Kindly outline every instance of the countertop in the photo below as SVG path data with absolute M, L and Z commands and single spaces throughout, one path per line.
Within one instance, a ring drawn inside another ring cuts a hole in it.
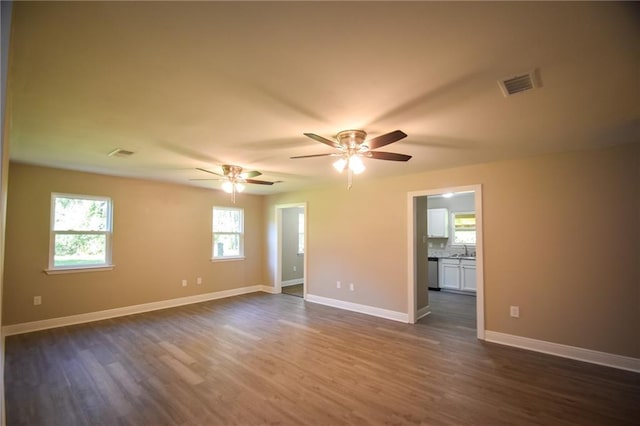
M 476 257 L 474 256 L 439 256 L 438 259 L 452 259 L 471 260 L 476 260 Z

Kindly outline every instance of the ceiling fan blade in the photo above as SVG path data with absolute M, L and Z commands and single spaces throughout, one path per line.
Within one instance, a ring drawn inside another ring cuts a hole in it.
M 403 154 L 387 152 L 370 151 L 366 153 L 365 152 L 364 156 L 370 158 L 382 160 L 401 161 L 407 161 L 412 158 L 412 156 Z
M 341 155 L 343 154 L 335 153 L 329 153 L 327 154 L 318 154 L 310 155 L 298 156 L 290 157 L 290 159 L 309 158 L 313 157 L 332 156 L 336 156 Z
M 198 170 L 208 173 L 218 176 L 222 177 L 226 177 L 225 176 L 218 173 L 214 172 L 201 168 L 195 168 Z
M 330 140 L 315 134 L 309 133 L 304 133 L 304 135 L 308 137 L 317 141 L 335 148 L 339 148 L 342 146 L 335 141 Z
M 247 178 L 251 178 L 256 177 L 262 175 L 262 173 L 258 171 L 248 171 L 240 174 L 241 177 L 246 179 Z
M 368 146 L 371 150 L 376 149 L 381 147 L 398 141 L 406 137 L 408 135 L 400 130 L 398 130 L 382 135 L 367 141 L 364 144 Z
M 269 185 L 273 185 L 274 182 L 265 181 L 252 179 L 245 179 L 243 180 L 247 183 L 254 184 Z

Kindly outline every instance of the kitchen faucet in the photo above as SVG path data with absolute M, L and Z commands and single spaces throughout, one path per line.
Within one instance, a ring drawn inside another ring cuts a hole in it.
M 464 256 L 467 257 L 469 256 L 468 249 L 467 245 L 463 245 L 464 249 Z

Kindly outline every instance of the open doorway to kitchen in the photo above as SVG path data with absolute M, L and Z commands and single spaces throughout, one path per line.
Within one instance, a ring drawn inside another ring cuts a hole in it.
M 408 193 L 408 270 L 409 322 L 415 323 L 419 320 L 441 325 L 445 324 L 457 328 L 475 329 L 477 338 L 484 339 L 484 302 L 482 224 L 482 198 L 481 185 L 472 185 L 414 192 Z
M 306 261 L 305 257 L 306 245 L 306 202 L 296 204 L 276 205 L 277 229 L 277 249 L 278 257 L 275 280 L 276 291 L 287 295 L 306 298 Z

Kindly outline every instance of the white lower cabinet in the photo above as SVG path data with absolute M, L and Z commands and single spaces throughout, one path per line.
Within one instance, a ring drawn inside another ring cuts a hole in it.
M 464 291 L 476 291 L 476 264 L 474 260 L 461 260 L 460 271 L 461 280 L 460 283 L 460 289 Z
M 458 290 L 460 287 L 460 276 L 459 259 L 440 259 L 439 283 L 439 287 L 441 288 Z
M 441 258 L 439 261 L 439 287 L 443 289 L 470 292 L 476 292 L 476 271 L 475 260 Z

